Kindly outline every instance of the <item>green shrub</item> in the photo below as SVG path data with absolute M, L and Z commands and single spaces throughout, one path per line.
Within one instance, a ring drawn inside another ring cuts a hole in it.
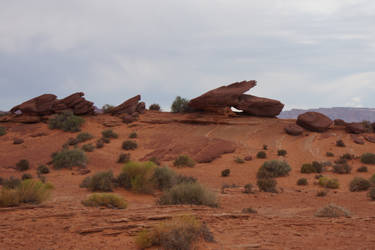
M 275 160 L 270 160 L 272 161 L 267 161 L 263 163 L 263 164 L 259 169 L 257 173 L 257 178 L 261 179 L 266 178 L 271 178 L 278 177 L 287 176 L 291 168 L 287 162 L 283 161 Z
M 27 173 L 26 173 L 22 175 L 21 179 L 23 180 L 32 179 L 33 178 L 31 174 Z
M 311 165 L 313 164 L 307 163 L 306 163 L 302 165 L 301 169 L 301 173 L 316 173 L 316 169 Z
M 29 169 L 30 167 L 29 161 L 25 159 L 23 159 L 19 161 L 16 165 L 16 169 L 19 171 L 25 171 Z
M 118 184 L 126 189 L 130 189 L 133 191 L 143 193 L 152 193 L 152 192 L 156 185 L 154 177 L 153 179 L 156 166 L 153 162 L 135 162 L 129 161 L 131 162 L 126 163 L 117 179 Z
M 306 178 L 301 178 L 297 180 L 297 185 L 308 185 L 308 182 Z
M 375 187 L 371 187 L 368 193 L 368 195 L 371 200 L 375 200 Z
M 194 167 L 195 163 L 194 160 L 189 157 L 190 156 L 184 155 L 180 155 L 174 162 L 174 166 L 179 167 Z
M 86 152 L 93 152 L 95 148 L 95 146 L 90 143 L 89 144 L 85 144 L 82 146 L 82 150 Z
M 331 152 L 327 152 L 326 155 L 328 157 L 334 157 L 334 154 Z
M 171 111 L 174 113 L 183 113 L 191 111 L 191 109 L 188 104 L 189 100 L 188 100 L 184 98 L 179 97 L 181 96 L 177 96 L 173 102 L 171 106 Z
M 129 134 L 129 138 L 133 139 L 138 137 L 137 133 L 135 132 L 133 132 Z
M 159 204 L 164 205 L 188 204 L 199 205 L 204 205 L 213 207 L 217 207 L 218 205 L 215 194 L 208 190 L 199 183 L 182 183 L 172 187 L 171 189 L 165 190 L 159 200 Z
M 48 174 L 50 172 L 49 168 L 45 165 L 39 165 L 37 169 L 38 176 L 40 174 Z
M 100 141 L 106 144 L 109 144 L 110 143 L 110 139 L 108 138 L 103 137 L 99 140 L 102 140 Z
M 82 201 L 82 204 L 86 206 L 95 207 L 104 207 L 111 208 L 124 209 L 128 206 L 127 205 L 126 201 L 120 195 L 107 193 L 96 193 L 88 195 L 87 199 Z
M 287 151 L 283 149 L 279 149 L 281 150 L 278 150 L 278 156 L 283 156 L 287 155 Z
M 0 192 L 0 207 L 10 207 L 19 206 L 20 204 L 19 195 L 17 190 L 16 189 L 12 189 L 2 188 L 2 190 Z
M 260 191 L 266 192 L 277 193 L 276 187 L 277 185 L 277 181 L 275 179 L 271 178 L 259 178 L 257 181 L 257 185 Z
M 352 168 L 347 164 L 337 164 L 333 166 L 333 171 L 334 173 L 343 174 L 348 174 L 350 173 Z
M 345 142 L 344 144 L 343 140 L 339 139 L 341 140 L 337 140 L 336 142 L 336 146 L 339 147 L 345 147 Z
M 118 138 L 118 134 L 116 133 L 111 129 L 105 129 L 107 130 L 103 130 L 102 133 L 103 138 L 111 138 L 115 139 Z
M 113 111 L 114 106 L 109 104 L 106 104 L 102 106 L 103 113 L 107 114 L 110 113 L 111 113 L 112 109 Z
M 362 154 L 361 158 L 361 162 L 365 164 L 375 164 L 375 154 L 371 153 L 366 153 Z
M 354 159 L 354 155 L 347 153 L 346 153 L 341 156 L 340 157 L 341 159 L 350 160 Z
M 261 159 L 265 159 L 267 157 L 266 152 L 262 151 L 259 151 L 256 156 L 257 158 Z
M 317 196 L 319 197 L 323 197 L 327 195 L 327 191 L 325 190 L 321 190 L 317 192 Z
M 156 184 L 156 188 L 157 188 L 160 190 L 170 189 L 172 187 L 177 184 L 178 184 L 177 176 L 175 172 L 171 169 L 168 167 L 157 167 L 154 172 L 154 173 L 153 177 L 152 177 Z
M 330 218 L 343 217 L 350 217 L 350 212 L 344 208 L 336 205 L 334 204 L 330 204 L 318 210 L 315 214 L 316 217 L 326 217 Z
M 319 180 L 319 185 L 326 188 L 335 189 L 339 188 L 339 183 L 337 179 L 331 179 L 327 177 L 321 177 Z
M 102 139 L 100 139 L 96 141 L 96 148 L 103 148 L 104 147 L 104 143 Z
M 7 132 L 6 128 L 2 126 L 0 126 L 0 136 L 2 136 L 6 134 Z
M 253 189 L 253 185 L 250 183 L 249 183 L 244 186 L 244 190 L 243 193 L 254 193 Z
M 76 138 L 76 139 L 78 142 L 79 143 L 87 141 L 93 138 L 93 137 L 90 133 L 84 132 L 80 133 L 79 133 Z
M 128 141 L 124 141 L 122 145 L 122 148 L 125 150 L 135 150 L 138 146 L 136 142 L 135 141 L 127 140 Z
M 347 164 L 347 160 L 342 158 L 340 158 L 334 161 L 336 162 L 334 163 L 339 164 Z
M 149 110 L 160 111 L 160 105 L 158 104 L 152 104 L 149 106 Z
M 117 163 L 126 163 L 130 161 L 130 153 L 121 153 L 119 156 L 118 161 L 117 159 Z
M 226 177 L 230 175 L 230 169 L 226 169 L 222 171 L 221 174 L 222 177 Z
M 21 184 L 21 180 L 12 176 L 8 179 L 3 179 L 3 180 L 2 184 L 3 188 L 9 189 L 13 189 L 17 187 Z
M 245 163 L 244 159 L 243 159 L 239 157 L 235 157 L 234 162 L 235 160 L 235 162 L 240 164 Z
M 55 153 L 53 156 L 52 163 L 55 169 L 69 168 L 69 169 L 73 167 L 74 166 L 78 166 L 83 167 L 87 164 L 87 159 L 84 152 L 82 150 L 78 149 L 75 149 L 71 150 L 63 150 L 60 152 Z
M 242 213 L 246 213 L 255 214 L 258 212 L 256 210 L 250 207 L 248 208 L 244 208 L 242 209 Z
M 84 123 L 84 119 L 78 116 L 76 116 L 71 112 L 64 112 L 57 115 L 56 115 L 48 121 L 49 127 L 51 129 L 59 129 L 63 130 L 67 132 L 76 132 L 80 131 L 80 129 L 83 123 Z
M 99 191 L 102 192 L 112 192 L 114 187 L 114 179 L 112 171 L 110 170 L 111 171 L 99 172 L 97 173 L 92 176 L 88 177 L 86 177 L 83 181 L 80 186 L 88 188 L 90 191 L 95 192 Z
M 350 183 L 349 190 L 352 192 L 366 191 L 367 190 L 370 188 L 370 182 L 366 179 L 359 177 L 354 177 L 354 178 Z

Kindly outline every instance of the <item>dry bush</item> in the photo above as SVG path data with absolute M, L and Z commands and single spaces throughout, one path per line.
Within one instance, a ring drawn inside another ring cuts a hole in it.
M 308 182 L 306 178 L 301 178 L 297 180 L 297 185 L 308 185 Z
M 365 164 L 375 164 L 375 154 L 373 153 L 366 153 L 362 154 L 361 158 L 361 162 Z
M 52 163 L 55 169 L 69 168 L 69 169 L 73 167 L 74 166 L 84 167 L 87 163 L 87 159 L 84 152 L 82 150 L 78 149 L 74 149 L 72 150 L 63 150 L 60 152 L 54 153 L 52 157 Z
M 258 159 L 265 159 L 267 157 L 266 152 L 262 151 L 259 151 L 256 156 Z
M 103 130 L 102 133 L 102 137 L 105 138 L 110 138 L 114 139 L 118 138 L 118 134 L 116 133 L 111 129 L 105 129 L 107 130 Z
M 64 112 L 54 116 L 53 118 L 49 119 L 48 124 L 50 129 L 59 129 L 63 130 L 67 132 L 76 132 L 80 131 L 80 129 L 83 123 L 84 123 L 84 119 L 80 117 L 75 115 L 71 112 Z
M 267 161 L 263 163 L 263 164 L 259 169 L 257 173 L 257 178 L 270 178 L 286 176 L 288 175 L 291 169 L 291 168 L 287 162 L 283 161 L 275 160 L 270 160 L 272 161 Z
M 30 167 L 29 161 L 25 159 L 23 159 L 19 161 L 16 165 L 16 169 L 19 171 L 25 171 L 29 169 Z
M 331 179 L 327 177 L 322 177 L 320 178 L 319 179 L 319 185 L 323 187 L 331 189 L 335 189 L 339 188 L 339 183 L 337 179 Z
M 226 169 L 222 171 L 221 174 L 222 177 L 226 177 L 230 175 L 230 169 Z
M 92 176 L 89 176 L 84 179 L 80 185 L 80 187 L 84 187 L 89 189 L 90 191 L 95 192 L 99 191 L 102 192 L 112 192 L 114 187 L 114 177 L 112 171 L 110 170 L 111 171 L 99 172 L 97 173 Z
M 127 205 L 126 201 L 124 200 L 122 196 L 116 194 L 106 193 L 96 193 L 88 195 L 87 199 L 83 200 L 82 203 L 83 205 L 93 207 L 104 207 L 111 208 L 124 209 L 128 206 Z
M 155 163 L 149 162 L 135 162 L 129 161 L 131 162 L 126 163 L 117 179 L 118 185 L 126 189 L 129 189 L 136 192 L 145 193 L 152 193 L 156 185 L 155 179 L 153 178 L 156 167 Z
M 83 133 L 79 133 L 76 138 L 77 143 L 79 143 L 87 141 L 93 138 L 93 137 L 90 133 L 86 132 L 81 132 Z
M 275 179 L 271 178 L 261 178 L 257 180 L 257 185 L 260 191 L 266 192 L 277 193 L 277 188 L 276 190 L 277 182 Z
M 122 147 L 125 150 L 135 150 L 138 146 L 136 142 L 131 140 L 127 140 L 123 142 Z
M 316 217 L 327 217 L 331 218 L 342 217 L 350 217 L 350 212 L 344 208 L 336 205 L 334 204 L 330 204 L 318 210 L 315 214 Z
M 179 158 L 178 156 L 174 162 L 174 166 L 179 167 L 194 167 L 195 163 L 194 160 L 189 157 L 190 156 L 184 155 L 180 155 Z
M 359 177 L 354 177 L 354 178 L 350 183 L 349 190 L 352 192 L 366 191 L 367 190 L 370 188 L 370 182 L 366 179 Z

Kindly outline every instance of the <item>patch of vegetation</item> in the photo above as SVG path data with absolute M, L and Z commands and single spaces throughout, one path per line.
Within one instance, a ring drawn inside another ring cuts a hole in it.
M 261 179 L 266 178 L 270 178 L 286 176 L 288 175 L 291 169 L 291 168 L 287 162 L 283 161 L 275 160 L 270 160 L 272 161 L 267 161 L 263 163 L 263 164 L 259 169 L 257 173 L 257 178 Z
M 217 207 L 218 203 L 215 194 L 200 184 L 196 182 L 194 183 L 183 183 L 173 186 L 171 189 L 164 191 L 162 195 L 159 200 L 159 204 L 164 205 L 189 204 L 196 205 L 204 205 L 212 207 Z
M 354 177 L 354 178 L 350 183 L 349 190 L 352 192 L 366 191 L 367 190 L 370 188 L 370 181 L 369 181 L 366 179 L 359 177 Z
M 8 179 L 3 179 L 2 184 L 3 188 L 9 189 L 13 189 L 17 187 L 21 184 L 21 180 L 12 176 Z
M 308 185 L 308 182 L 306 178 L 301 178 L 297 180 L 297 185 Z
M 357 171 L 358 172 L 368 172 L 368 168 L 366 166 L 362 166 L 358 168 Z
M 181 96 L 177 96 L 173 102 L 171 106 L 171 111 L 174 113 L 184 113 L 192 111 L 188 104 L 189 100 L 188 100 L 184 98 L 179 97 Z
M 90 191 L 95 192 L 99 191 L 102 192 L 112 192 L 114 187 L 114 177 L 112 171 L 105 171 L 103 172 L 99 172 L 95 174 L 92 176 L 86 177 L 81 184 L 80 187 L 85 187 L 89 189 Z
M 158 246 L 162 249 L 169 250 L 188 250 L 192 249 L 193 243 L 198 241 L 200 237 L 207 241 L 213 242 L 213 237 L 206 225 L 197 220 L 194 216 L 179 216 L 181 217 L 176 217 L 171 220 L 162 223 L 150 230 L 145 230 L 140 232 L 137 236 L 136 240 L 136 244 L 138 248 L 143 249 L 148 248 L 154 246 Z
M 136 192 L 145 193 L 152 193 L 153 189 L 155 188 L 156 184 L 154 177 L 154 173 L 156 168 L 155 164 L 151 162 L 135 162 L 129 161 L 131 162 L 126 163 L 117 179 L 118 185 L 126 189 L 129 189 Z
M 22 175 L 21 179 L 23 180 L 32 179 L 33 178 L 31 174 L 27 173 L 26 173 Z
M 108 114 L 109 113 L 113 110 L 114 106 L 109 104 L 106 104 L 102 106 L 103 113 Z
M 137 133 L 135 132 L 133 132 L 129 134 L 129 138 L 132 138 L 133 139 L 138 137 Z
M 343 140 L 339 139 L 341 140 L 337 140 L 336 142 L 336 146 L 339 147 L 345 147 L 345 142 L 344 144 Z
M 326 156 L 329 157 L 334 157 L 334 154 L 331 152 L 326 152 Z
M 361 162 L 365 164 L 375 164 L 375 154 L 373 153 L 366 153 L 362 154 L 361 158 Z
M 124 209 L 128 206 L 127 205 L 126 201 L 124 200 L 122 196 L 116 194 L 106 193 L 93 193 L 95 194 L 90 194 L 86 199 L 82 201 L 82 204 L 86 206 L 93 207 L 104 207 L 111 208 Z
M 95 148 L 95 146 L 90 143 L 89 144 L 85 144 L 82 146 L 82 150 L 86 152 L 93 152 Z
M 69 168 L 70 169 L 74 166 L 84 167 L 86 165 L 87 161 L 85 154 L 82 150 L 78 149 L 75 149 L 71 150 L 63 150 L 60 152 L 54 153 L 53 156 L 52 163 L 55 169 Z
M 83 123 L 84 123 L 84 119 L 80 117 L 75 115 L 71 112 L 64 112 L 54 116 L 53 118 L 49 119 L 48 124 L 50 129 L 60 129 L 67 132 L 76 132 L 80 131 L 80 129 Z
M 118 161 L 117 159 L 117 163 L 126 163 L 130 161 L 130 153 L 121 153 L 119 156 Z
M 321 177 L 319 180 L 319 185 L 323 187 L 331 189 L 335 189 L 339 188 L 339 183 L 337 179 L 333 179 L 326 177 Z
M 343 174 L 350 174 L 352 168 L 346 163 L 344 164 L 335 164 L 333 167 L 333 171 L 334 173 Z
M 278 150 L 278 156 L 283 156 L 287 155 L 287 151 L 283 149 L 279 149 L 281 150 Z
M 118 134 L 116 133 L 111 129 L 105 129 L 107 130 L 103 130 L 102 133 L 102 137 L 105 138 L 110 138 L 114 139 L 118 138 Z
M 263 150 L 268 150 L 268 145 L 264 144 L 263 146 Z
M 160 111 L 160 109 L 161 109 L 159 104 L 152 104 L 149 106 L 149 110 Z
M 138 146 L 138 145 L 135 141 L 127 140 L 123 142 L 122 147 L 125 150 L 135 150 Z
M 29 161 L 25 159 L 23 159 L 19 161 L 16 165 L 16 169 L 19 171 L 25 171 L 29 169 L 30 167 Z
M 250 207 L 248 208 L 244 208 L 242 209 L 242 213 L 255 214 L 258 212 L 254 209 Z
M 375 200 L 375 187 L 371 187 L 368 193 L 368 197 L 372 200 Z
M 371 184 L 375 185 L 375 174 L 371 176 L 369 180 Z
M 7 132 L 6 128 L 2 126 L 0 126 L 0 136 L 2 136 L 6 134 Z
M 319 197 L 323 197 L 327 195 L 327 191 L 325 190 L 321 190 L 317 192 L 317 196 Z
M 168 167 L 157 167 L 154 172 L 154 174 L 152 178 L 155 182 L 156 184 L 156 188 L 158 188 L 160 190 L 170 189 L 172 187 L 177 184 L 177 176 L 175 172 L 171 169 Z
M 354 159 L 355 156 L 349 153 L 346 153 L 341 156 L 340 157 L 341 159 L 350 160 Z
M 103 137 L 100 139 L 103 143 L 108 144 L 110 143 L 110 139 L 108 138 Z
M 180 155 L 179 158 L 178 156 L 174 162 L 174 166 L 177 167 L 194 167 L 195 163 L 194 160 L 189 157 L 190 156 L 184 155 Z
M 315 214 L 316 217 L 326 217 L 330 218 L 343 217 L 350 217 L 350 212 L 344 208 L 336 205 L 334 204 L 330 204 L 318 210 Z
M 78 142 L 79 143 L 87 141 L 93 138 L 93 137 L 90 133 L 86 132 L 81 132 L 83 133 L 79 133 L 76 138 L 76 139 Z
M 235 157 L 234 162 L 235 160 L 235 162 L 240 164 L 245 163 L 244 159 L 243 159 L 239 157 Z
M 230 175 L 230 169 L 226 169 L 222 171 L 221 174 L 222 177 L 226 177 Z
M 258 159 L 265 159 L 267 157 L 266 152 L 262 151 L 259 151 L 256 156 Z
M 323 164 L 316 161 L 314 161 L 310 164 L 311 163 L 306 163 L 302 165 L 301 169 L 301 173 L 322 173 L 324 169 Z
M 275 179 L 271 178 L 261 178 L 257 180 L 257 185 L 260 191 L 266 192 L 277 193 L 276 187 L 277 185 L 277 181 Z
M 39 165 L 37 169 L 37 173 L 38 175 L 42 174 L 46 174 L 50 173 L 50 172 L 49 168 L 45 165 Z
M 249 183 L 244 186 L 244 190 L 243 193 L 249 193 L 247 194 L 251 193 L 254 193 L 253 189 L 253 185 L 250 183 Z
M 161 165 L 160 161 L 155 157 L 152 157 L 148 160 L 154 163 L 159 166 Z
M 102 139 L 100 139 L 96 141 L 96 148 L 99 148 L 97 149 L 102 148 L 104 147 L 104 143 Z

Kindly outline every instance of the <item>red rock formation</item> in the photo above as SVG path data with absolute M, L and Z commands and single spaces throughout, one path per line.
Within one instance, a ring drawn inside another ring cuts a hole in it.
M 348 123 L 345 128 L 348 133 L 357 134 L 365 133 L 367 130 L 364 125 L 363 123 Z
M 38 115 L 47 115 L 52 113 L 52 107 L 57 98 L 55 95 L 51 94 L 45 94 L 31 99 L 21 104 L 14 107 L 9 111 L 12 113 L 17 113 L 15 112 L 20 111 L 23 113 L 21 114 Z
M 347 124 L 344 120 L 340 119 L 335 119 L 334 121 L 334 125 L 337 126 L 346 126 Z
M 306 112 L 306 113 L 299 115 L 297 119 L 297 124 L 306 129 L 317 132 L 323 132 L 329 129 L 333 123 L 331 119 L 324 115 L 324 114 L 316 112 Z
M 291 124 L 287 126 L 284 129 L 287 134 L 295 136 L 301 135 L 303 132 L 303 128 L 302 128 L 299 126 L 295 124 Z
M 109 113 L 113 115 L 127 114 L 131 115 L 136 112 L 138 111 L 137 108 L 140 103 L 139 102 L 141 98 L 140 94 L 136 96 L 131 98 L 127 100 L 121 104 L 111 109 Z M 139 109 L 141 109 L 140 107 Z
M 195 110 L 225 114 L 227 109 L 234 106 L 237 109 L 242 110 L 244 114 L 259 116 L 273 117 L 278 115 L 282 110 L 284 106 L 280 101 L 243 94 L 243 93 L 256 86 L 256 81 L 243 81 L 231 84 L 227 86 L 223 86 L 207 92 L 199 97 L 193 99 L 189 102 L 189 106 Z
M 365 142 L 360 136 L 352 134 L 351 137 L 354 143 L 361 145 L 363 145 Z

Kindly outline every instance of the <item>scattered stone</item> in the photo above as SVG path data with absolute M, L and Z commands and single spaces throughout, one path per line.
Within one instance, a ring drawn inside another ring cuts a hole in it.
M 293 136 L 297 136 L 302 134 L 304 129 L 299 126 L 295 124 L 291 124 L 287 126 L 284 129 L 286 133 Z
M 323 114 L 318 112 L 307 112 L 298 116 L 297 120 L 297 124 L 306 129 L 316 132 L 323 132 L 329 129 L 333 123 L 331 119 Z
M 20 138 L 14 138 L 13 143 L 13 144 L 17 144 L 15 145 L 20 144 L 24 143 L 24 140 Z
M 365 143 L 364 139 L 360 137 L 357 135 L 352 134 L 351 137 L 354 143 L 361 145 L 363 145 Z

